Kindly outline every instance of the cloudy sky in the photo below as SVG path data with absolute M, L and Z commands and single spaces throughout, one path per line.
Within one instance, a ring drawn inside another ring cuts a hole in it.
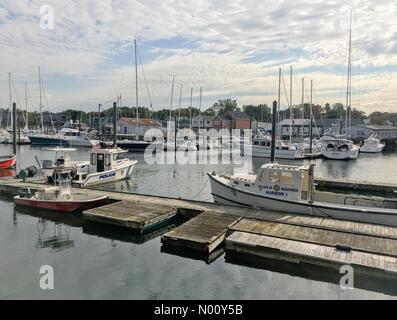
M 197 94 L 203 86 L 203 110 L 219 99 L 230 98 L 238 100 L 239 104 L 271 103 L 277 96 L 279 66 L 283 69 L 285 88 L 289 93 L 289 67 L 293 65 L 293 102 L 301 102 L 301 80 L 303 76 L 308 89 L 311 79 L 314 83 L 314 103 L 344 102 L 345 97 L 349 19 L 350 10 L 353 9 L 353 106 L 369 112 L 376 109 L 382 111 L 397 111 L 397 45 L 396 0 L 368 1 L 341 1 L 215 0 L 211 1 L 195 0 L 87 0 L 73 1 L 0 0 L 0 96 L 3 106 L 8 107 L 8 72 L 11 72 L 13 101 L 24 105 L 24 81 L 28 82 L 29 108 L 38 110 L 38 66 L 40 66 L 45 93 L 44 103 L 52 112 L 68 107 L 94 110 L 98 102 L 107 105 L 121 93 L 124 105 L 134 105 L 135 85 L 133 38 L 137 38 L 143 67 L 154 109 L 169 105 L 172 75 L 176 75 L 174 108 L 179 104 L 180 85 L 183 85 L 182 106 L 188 106 L 190 98 L 190 87 L 194 88 L 194 105 L 198 104 Z M 46 21 L 39 9 L 45 5 L 51 6 L 54 13 L 54 30 L 40 28 L 40 20 Z M 149 97 L 141 67 L 139 67 L 139 104 L 149 106 Z M 286 105 L 286 95 L 282 85 L 282 103 Z M 310 96 L 307 90 L 305 101 Z

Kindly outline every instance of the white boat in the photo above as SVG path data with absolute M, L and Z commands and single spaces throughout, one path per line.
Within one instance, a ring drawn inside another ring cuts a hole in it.
M 89 166 L 79 169 L 73 179 L 72 184 L 84 187 L 90 185 L 106 183 L 127 179 L 130 175 L 137 162 L 136 160 L 131 160 L 125 157 L 125 154 L 129 151 L 119 148 L 111 148 L 107 149 L 94 149 L 90 150 L 90 161 Z
M 385 146 L 385 144 L 381 143 L 380 139 L 376 138 L 375 136 L 371 135 L 368 139 L 364 140 L 364 144 L 360 147 L 360 152 L 367 153 L 378 153 L 382 152 Z
M 187 140 L 180 140 L 182 141 L 177 141 L 176 145 L 177 151 L 197 151 L 197 147 L 195 142 Z M 167 151 L 175 151 L 175 142 L 173 141 L 171 141 L 164 144 L 164 149 Z
M 328 159 L 339 160 L 346 160 L 357 159 L 360 149 L 357 145 L 354 144 L 351 140 L 338 138 L 329 138 L 322 140 L 325 146 L 322 152 L 323 156 Z
M 266 135 L 260 132 L 254 136 L 252 140 L 252 144 L 244 146 L 250 151 L 253 157 L 271 158 L 271 139 L 270 135 Z M 300 144 L 290 144 L 280 140 L 276 140 L 275 155 L 277 159 L 293 159 L 291 160 L 300 159 L 304 159 L 305 157 L 304 151 L 302 149 Z
M 269 163 L 262 166 L 257 175 L 242 175 L 226 176 L 213 174 L 208 174 L 211 184 L 212 194 L 215 201 L 224 204 L 260 208 L 272 211 L 278 211 L 299 214 L 356 221 L 386 225 L 397 226 L 397 199 L 328 192 L 316 191 L 314 185 L 314 165 L 306 166 L 297 166 Z
M 96 140 L 92 140 L 86 135 L 79 130 L 72 128 L 64 127 L 58 133 L 54 134 L 40 134 L 42 133 L 35 134 L 31 134 L 28 136 L 33 145 L 65 145 L 73 147 L 97 147 L 100 145 L 100 141 Z

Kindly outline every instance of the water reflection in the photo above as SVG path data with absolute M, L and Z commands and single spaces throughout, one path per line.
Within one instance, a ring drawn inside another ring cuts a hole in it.
M 228 252 L 226 252 L 225 259 L 226 263 L 252 268 L 266 270 L 296 277 L 339 285 L 342 276 L 337 269 L 330 268 L 302 262 L 298 263 L 283 261 L 262 257 L 257 257 L 239 253 L 239 254 Z M 397 295 L 397 276 L 389 274 L 388 275 L 372 271 L 365 271 L 358 268 L 354 268 L 354 288 L 381 293 L 389 295 Z
M 38 238 L 35 247 L 38 248 L 49 248 L 53 250 L 58 252 L 66 249 L 74 247 L 74 242 L 71 237 L 70 227 L 66 225 L 59 223 L 55 223 L 39 217 L 37 224 Z

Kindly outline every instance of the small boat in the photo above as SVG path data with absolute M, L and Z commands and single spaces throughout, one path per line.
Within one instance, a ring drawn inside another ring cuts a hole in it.
M 251 207 L 297 214 L 371 223 L 393 226 L 397 226 L 397 199 L 363 195 L 326 192 L 316 190 L 314 182 L 314 165 L 304 166 L 283 165 L 275 163 L 267 163 L 262 166 L 257 175 L 240 175 L 227 176 L 207 173 L 210 179 L 212 194 L 215 201 L 224 204 Z
M 263 132 L 259 132 L 253 137 L 251 145 L 245 145 L 245 147 L 252 155 L 254 157 L 271 158 L 271 139 L 270 135 L 261 133 Z M 303 159 L 306 157 L 299 143 L 290 144 L 277 139 L 275 149 L 276 158 L 281 159 L 293 159 L 291 160 Z
M 18 205 L 50 210 L 66 212 L 80 212 L 86 210 L 105 204 L 108 197 L 106 196 L 90 196 L 84 193 L 76 193 L 72 191 L 70 180 L 60 180 L 58 186 L 45 187 L 40 189 L 32 194 L 31 194 L 29 189 L 25 194 L 16 196 L 14 198 L 14 202 Z
M 128 179 L 134 167 L 138 161 L 129 159 L 124 155 L 129 151 L 119 148 L 110 148 L 108 149 L 94 149 L 90 150 L 90 160 L 89 165 L 77 169 L 76 173 L 73 177 L 72 184 L 84 187 L 89 185 L 105 183 Z
M 16 162 L 16 156 L 14 155 L 9 155 L 7 156 L 0 156 L 0 169 L 8 169 L 14 166 L 15 166 Z
M 323 142 L 325 146 L 322 152 L 323 156 L 328 159 L 337 160 L 348 160 L 357 159 L 359 154 L 360 148 L 351 141 L 352 140 L 337 138 L 330 138 L 328 139 L 324 139 Z
M 368 139 L 364 140 L 364 144 L 360 147 L 360 152 L 367 153 L 378 153 L 382 152 L 385 147 L 385 144 L 381 143 L 380 139 L 377 138 L 373 135 L 371 135 Z

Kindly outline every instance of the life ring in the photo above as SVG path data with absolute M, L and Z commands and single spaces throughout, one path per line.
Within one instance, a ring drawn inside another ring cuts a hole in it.
M 70 194 L 65 194 L 64 197 L 65 200 L 70 200 L 71 198 Z
M 281 187 L 278 185 L 274 185 L 273 189 L 275 189 L 273 190 L 277 192 L 280 191 Z

